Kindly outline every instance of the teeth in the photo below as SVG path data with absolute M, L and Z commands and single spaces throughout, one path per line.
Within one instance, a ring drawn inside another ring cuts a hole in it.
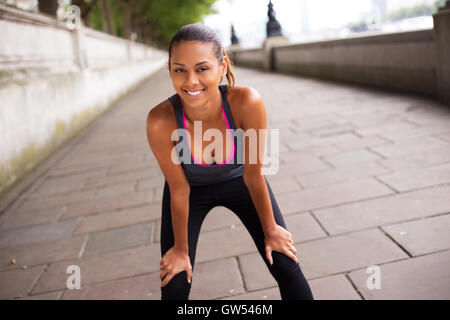
M 187 94 L 193 95 L 197 95 L 201 93 L 203 91 L 201 90 L 195 92 L 191 92 L 187 90 L 185 91 L 189 93 Z

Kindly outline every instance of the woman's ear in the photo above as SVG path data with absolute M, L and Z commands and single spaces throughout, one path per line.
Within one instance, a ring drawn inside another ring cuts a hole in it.
M 224 69 L 223 74 L 222 72 L 222 76 L 225 76 L 227 72 L 227 68 L 228 64 L 227 58 L 228 57 L 224 56 L 224 62 L 226 63 Z

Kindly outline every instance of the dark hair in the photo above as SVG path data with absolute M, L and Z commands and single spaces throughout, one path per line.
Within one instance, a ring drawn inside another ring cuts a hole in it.
M 227 71 L 226 76 L 229 88 L 235 84 L 235 78 L 233 72 L 232 63 L 217 34 L 213 29 L 205 25 L 199 23 L 195 23 L 182 26 L 171 39 L 169 47 L 169 64 L 168 66 L 170 70 L 170 62 L 173 44 L 178 43 L 182 41 L 199 41 L 204 42 L 213 43 L 214 47 L 214 53 L 220 64 L 222 61 L 224 56 L 226 57 L 227 65 Z

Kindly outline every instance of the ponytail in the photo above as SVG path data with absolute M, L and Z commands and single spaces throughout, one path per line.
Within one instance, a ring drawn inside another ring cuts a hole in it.
M 223 54 L 225 58 L 226 56 L 227 66 L 227 70 L 226 75 L 228 86 L 229 87 L 231 87 L 235 85 L 235 79 L 234 74 L 232 61 L 230 60 L 229 55 L 228 55 L 226 50 L 223 48 Z M 232 55 L 231 53 L 230 51 L 230 55 Z

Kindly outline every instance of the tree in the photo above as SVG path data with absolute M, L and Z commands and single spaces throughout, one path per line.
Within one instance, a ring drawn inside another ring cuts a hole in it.
M 58 8 L 58 5 L 57 0 L 39 0 L 38 2 L 38 6 L 39 12 L 40 12 L 56 17 L 56 13 Z
M 115 35 L 130 39 L 132 34 L 136 34 L 136 41 L 157 46 L 163 48 L 167 48 L 172 35 L 183 25 L 202 21 L 203 16 L 216 12 L 211 8 L 216 0 L 72 0 L 72 4 L 80 6 L 82 20 L 85 25 Z
M 98 0 L 98 5 L 100 10 L 102 25 L 103 31 L 107 33 L 115 35 L 116 33 L 116 29 L 114 25 L 114 22 L 112 10 L 110 1 L 106 0 Z

